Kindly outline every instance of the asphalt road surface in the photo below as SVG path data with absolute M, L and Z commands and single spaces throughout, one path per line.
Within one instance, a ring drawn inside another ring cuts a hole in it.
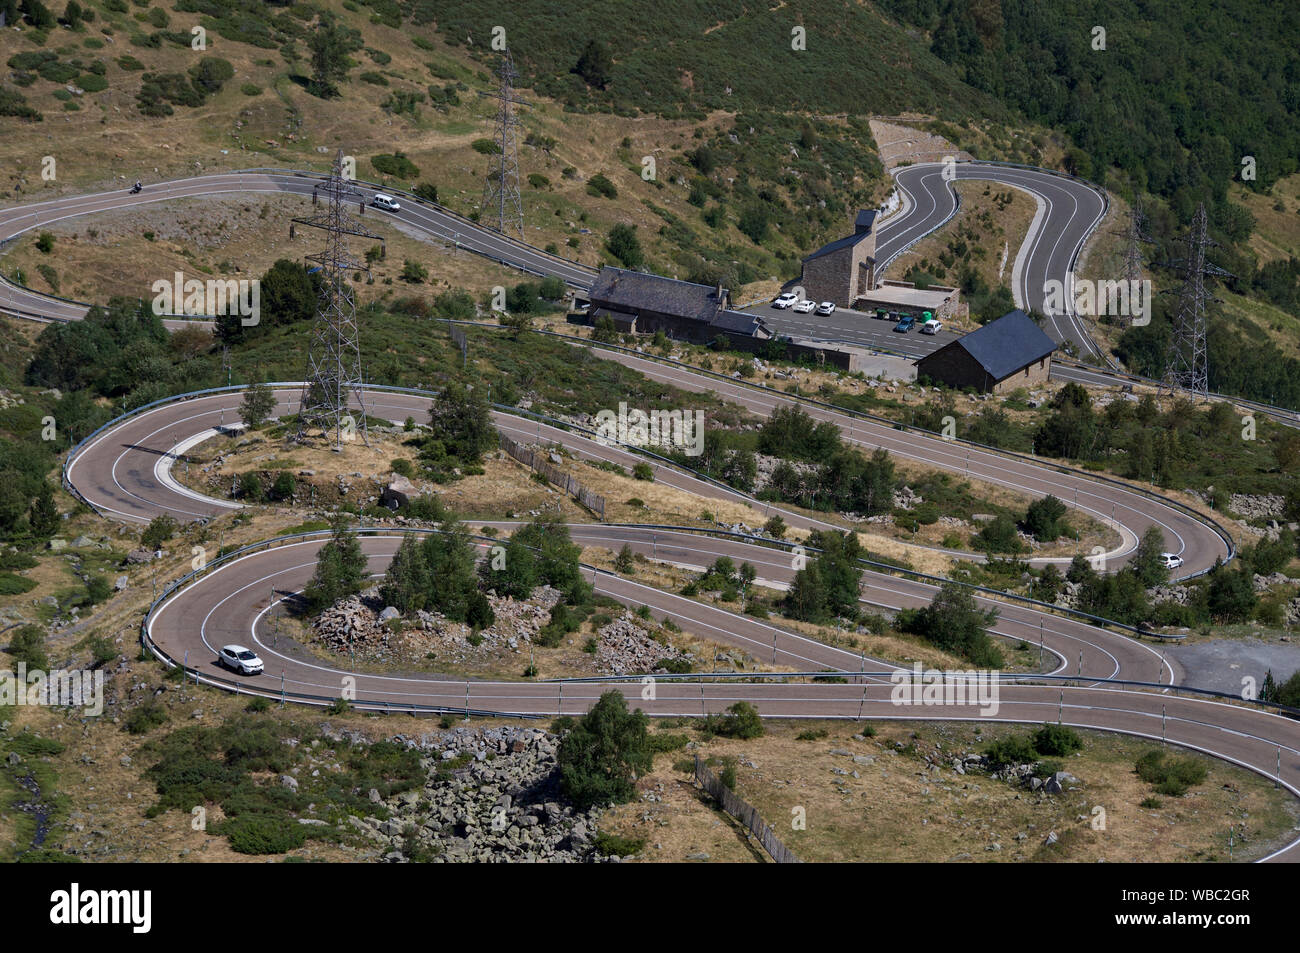
M 468 680 L 428 674 L 355 675 L 358 704 L 373 706 L 416 705 L 542 715 L 582 712 L 611 686 L 654 715 L 696 715 L 747 699 L 768 716 L 975 719 L 1062 723 L 1166 739 L 1253 769 L 1300 793 L 1300 724 L 1254 706 L 1106 682 L 1109 678 L 1177 685 L 1184 675 L 1144 642 L 1022 605 L 999 602 L 998 635 L 1042 644 L 1058 673 L 1075 678 L 1070 684 L 1002 684 L 997 714 L 983 715 L 973 708 L 898 706 L 886 678 L 846 676 L 846 682 L 657 681 L 650 685 L 614 680 L 535 682 Z M 280 690 L 323 705 L 340 694 L 347 666 L 322 663 L 291 644 L 277 645 L 267 619 L 309 579 L 321 539 L 286 541 L 213 567 L 170 593 L 147 621 L 151 642 L 166 658 L 185 661 L 213 685 L 276 696 Z M 838 423 L 852 442 L 1035 494 L 1051 492 L 1070 505 L 1114 521 L 1125 541 L 1109 562 L 1119 565 L 1145 526 L 1160 526 L 1169 549 L 1184 554 L 1187 573 L 1209 567 L 1227 548 L 1208 524 L 1162 501 L 1098 480 L 813 408 L 810 412 Z M 109 517 L 140 522 L 164 511 L 191 520 L 231 507 L 182 488 L 169 474 L 178 447 L 237 419 L 238 393 L 170 403 L 119 422 L 84 445 L 68 464 L 67 475 L 76 490 Z M 599 592 L 676 620 L 682 627 L 762 656 L 769 646 L 774 662 L 810 671 L 884 671 L 890 666 L 812 641 L 769 622 L 727 612 L 617 576 L 591 571 Z M 788 581 L 793 567 L 778 551 L 741 540 L 651 527 L 586 524 L 571 528 L 577 542 L 616 549 L 625 542 L 652 557 L 698 569 L 723 554 L 755 564 L 761 579 L 778 586 Z M 63 217 L 129 204 L 224 192 L 273 191 L 311 192 L 310 179 L 241 173 L 146 188 L 145 194 L 71 198 L 0 213 L 0 239 Z M 400 213 L 432 236 L 541 273 L 557 273 L 576 284 L 591 280 L 585 271 L 431 209 L 413 207 Z M 1074 200 L 1068 229 L 1032 233 L 1018 273 L 1020 290 L 1031 301 L 1036 278 L 1070 259 L 1091 225 Z M 611 358 L 680 387 L 709 390 L 764 414 L 787 397 L 627 355 Z M 925 604 L 934 591 L 924 583 L 871 573 L 864 578 L 863 601 L 882 608 Z M 216 670 L 214 649 L 229 641 L 251 642 L 269 663 L 266 675 L 247 679 Z M 909 213 L 896 221 L 916 234 L 945 213 L 932 179 L 918 172 Z M 5 285 L 0 306 L 53 319 L 77 319 L 79 308 Z M 371 412 L 397 420 L 420 410 L 428 397 L 372 392 Z M 393 532 L 363 536 L 372 573 L 381 573 L 401 538 Z M 557 430 L 555 440 L 590 457 L 624 452 Z M 723 491 L 661 466 L 660 475 L 710 496 Z M 502 414 L 497 421 L 507 433 L 537 434 L 538 423 Z M 1273 859 L 1300 858 L 1300 844 L 1292 843 Z M 1054 322 L 1059 334 L 1079 325 L 1064 314 Z M 1052 209 L 1064 209 L 1068 195 L 1043 196 Z M 284 410 L 297 400 L 293 388 L 278 393 Z M 900 249 L 909 238 L 888 234 Z
M 1041 645 L 1054 673 L 1074 677 L 1070 684 L 1001 684 L 997 713 L 981 715 L 976 708 L 898 706 L 885 676 L 848 677 L 847 683 L 653 682 L 603 680 L 536 682 L 469 680 L 419 673 L 368 675 L 323 662 L 289 640 L 277 641 L 271 618 L 295 598 L 311 575 L 322 538 L 276 542 L 269 548 L 217 565 L 167 596 L 147 622 L 150 640 L 166 658 L 187 661 L 201 678 L 222 687 L 325 704 L 340 694 L 346 677 L 354 677 L 358 704 L 392 708 L 418 706 L 542 715 L 582 713 L 604 691 L 615 687 L 652 715 L 692 715 L 720 710 L 738 699 L 752 702 L 767 716 L 873 718 L 924 717 L 1040 722 L 1058 718 L 1067 724 L 1166 738 L 1273 776 L 1280 755 L 1282 783 L 1300 794 L 1300 727 L 1296 722 L 1250 706 L 1172 694 L 1157 687 L 1182 683 L 1184 672 L 1149 644 L 1079 621 L 998 600 L 996 635 Z M 235 421 L 239 393 L 222 393 L 171 403 L 124 419 L 85 444 L 69 464 L 68 477 L 83 496 L 110 516 L 138 521 L 165 511 L 191 520 L 232 506 L 181 487 L 169 476 L 178 446 Z M 690 631 L 746 650 L 756 657 L 803 671 L 886 672 L 893 666 L 808 639 L 768 621 L 741 616 L 615 575 L 588 570 L 598 591 L 633 606 L 645 605 Z M 789 554 L 738 538 L 657 527 L 581 523 L 570 527 L 576 543 L 616 550 L 625 543 L 652 559 L 699 570 L 722 554 L 755 565 L 760 581 L 781 588 L 794 574 Z M 1144 497 L 1124 498 L 1128 491 L 992 455 L 974 454 L 970 471 L 1013 485 L 1051 484 L 1064 499 L 1071 495 L 1060 481 L 1079 481 L 1081 494 L 1124 508 L 1117 520 L 1130 537 L 1154 521 L 1196 546 L 1187 553 L 1202 564 L 1219 538 L 1196 521 Z M 963 448 L 850 420 L 847 437 L 871 446 L 887 437 L 904 441 L 892 449 L 958 471 L 967 468 Z M 926 604 L 935 591 L 928 583 L 868 572 L 860 594 L 865 604 L 888 609 Z M 554 440 L 581 455 L 612 460 L 627 452 L 522 418 L 498 413 L 497 424 L 518 439 Z M 267 674 L 246 678 L 216 669 L 215 648 L 232 641 L 251 644 L 267 662 Z M 422 410 L 428 398 L 417 394 L 371 392 L 365 397 L 371 413 L 397 421 Z M 402 536 L 382 529 L 362 537 L 372 574 L 381 574 Z M 668 374 L 680 386 L 719 388 L 716 380 L 624 356 L 627 362 L 652 375 Z M 737 384 L 734 395 L 762 414 L 782 398 Z M 656 477 L 711 495 L 720 490 L 661 466 Z M 297 389 L 277 389 L 281 413 L 295 405 Z M 1155 683 L 1148 689 L 1106 682 L 1114 679 Z M 1296 859 L 1300 851 L 1294 844 L 1275 859 Z

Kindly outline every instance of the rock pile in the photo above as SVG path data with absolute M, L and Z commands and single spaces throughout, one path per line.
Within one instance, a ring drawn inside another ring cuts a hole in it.
M 681 652 L 670 643 L 658 641 L 644 628 L 636 623 L 635 618 L 629 611 L 622 616 L 601 627 L 597 633 L 598 641 L 596 654 L 596 663 L 601 674 L 622 675 L 649 673 L 661 673 L 667 670 L 657 666 L 660 661 L 667 659 L 691 659 L 690 655 Z
M 313 624 L 314 639 L 332 651 L 342 654 L 352 653 L 374 661 L 409 662 L 423 660 L 432 652 L 440 659 L 456 662 L 483 662 L 495 656 L 519 652 L 520 646 L 531 642 L 541 628 L 549 621 L 552 608 L 561 600 L 562 594 L 547 585 L 534 590 L 527 601 L 489 595 L 488 600 L 495 614 L 494 624 L 475 633 L 468 625 L 451 620 L 439 613 L 422 610 L 404 617 L 380 599 L 378 586 L 340 601 L 323 612 Z
M 595 813 L 579 813 L 560 801 L 557 765 L 559 738 L 540 729 L 512 726 L 471 728 L 462 726 L 444 734 L 427 734 L 416 740 L 398 736 L 392 740 L 427 754 L 421 761 L 429 774 L 421 791 L 406 791 L 383 802 L 392 814 L 387 819 L 351 817 L 352 826 L 378 844 L 385 861 L 404 862 L 414 853 L 436 862 L 589 862 L 603 859 L 593 847 Z

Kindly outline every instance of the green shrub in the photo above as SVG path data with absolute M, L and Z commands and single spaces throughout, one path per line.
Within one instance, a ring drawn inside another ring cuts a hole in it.
M 1065 756 L 1080 750 L 1083 746 L 1082 738 L 1073 729 L 1062 725 L 1045 724 L 1033 735 L 1033 746 L 1039 754 L 1047 756 Z
M 990 768 L 995 771 L 1013 765 L 1034 763 L 1039 760 L 1032 739 L 1027 735 L 1016 734 L 994 741 L 985 751 L 985 755 L 988 760 Z
M 158 699 L 151 699 L 131 710 L 124 723 L 124 728 L 128 733 L 136 735 L 144 734 L 164 724 L 169 719 L 166 709 Z M 178 667 L 174 671 L 184 671 Z
M 1154 748 L 1139 758 L 1135 764 L 1135 771 L 1143 781 L 1153 785 L 1157 793 L 1172 797 L 1179 797 L 1186 793 L 1189 788 L 1203 783 L 1207 775 L 1207 769 L 1203 764 L 1191 757 L 1170 757 L 1164 752 Z
M 597 832 L 593 842 L 597 852 L 604 856 L 631 856 L 639 853 L 646 847 L 646 838 L 630 837 L 625 837 L 604 832 Z
M 612 182 L 602 173 L 597 173 L 591 177 L 587 185 L 587 191 L 589 195 L 612 199 L 618 197 L 618 191 Z
M 283 853 L 301 846 L 306 841 L 306 828 L 288 817 L 259 814 L 243 814 L 221 822 L 215 832 L 226 836 L 232 850 L 239 853 L 258 855 Z

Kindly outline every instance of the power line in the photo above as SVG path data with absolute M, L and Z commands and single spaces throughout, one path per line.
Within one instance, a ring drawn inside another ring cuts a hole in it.
M 1208 237 L 1208 221 L 1204 203 L 1200 203 L 1187 236 L 1179 241 L 1187 245 L 1189 254 L 1183 261 L 1184 281 L 1180 291 L 1178 309 L 1173 322 L 1173 332 L 1166 354 L 1165 370 L 1161 390 L 1172 394 L 1180 388 L 1203 400 L 1208 399 L 1207 302 L 1214 299 L 1206 290 L 1204 277 L 1232 277 L 1228 272 L 1206 261 L 1206 248 L 1219 245 Z
M 518 136 L 521 125 L 515 111 L 515 106 L 531 106 L 531 104 L 515 97 L 513 88 L 518 76 L 508 50 L 502 52 L 502 59 L 498 69 L 498 90 L 493 93 L 479 91 L 479 95 L 498 99 L 498 105 L 494 134 L 495 151 L 485 183 L 479 221 L 505 235 L 507 230 L 517 233 L 522 240 L 524 234 L 523 215 L 519 179 L 518 150 Z
M 353 218 L 345 209 L 345 201 L 355 197 L 360 206 L 364 199 L 343 174 L 343 157 L 341 149 L 336 155 L 330 175 L 313 193 L 314 206 L 324 197 L 325 212 L 308 218 L 293 218 L 294 222 L 325 231 L 325 250 L 305 258 L 318 264 L 323 282 L 309 345 L 305 381 L 300 403 L 298 439 L 304 439 L 308 430 L 319 429 L 327 436 L 333 431 L 336 450 L 359 429 L 364 443 L 368 442 L 355 296 L 349 276 L 359 271 L 369 273 L 368 263 L 349 254 L 348 239 L 350 235 L 384 241 Z M 354 400 L 360 423 L 349 413 L 349 399 Z

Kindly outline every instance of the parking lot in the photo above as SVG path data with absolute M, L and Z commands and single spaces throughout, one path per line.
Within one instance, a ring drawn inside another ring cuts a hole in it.
M 878 319 L 874 314 L 839 308 L 829 316 L 796 313 L 791 309 L 777 309 L 768 300 L 739 309 L 760 316 L 768 326 L 776 332 L 795 336 L 847 342 L 855 345 L 898 352 L 914 357 L 921 357 L 952 341 L 956 335 L 946 327 L 936 335 L 920 334 L 920 321 L 907 333 L 894 332 L 894 322 Z

